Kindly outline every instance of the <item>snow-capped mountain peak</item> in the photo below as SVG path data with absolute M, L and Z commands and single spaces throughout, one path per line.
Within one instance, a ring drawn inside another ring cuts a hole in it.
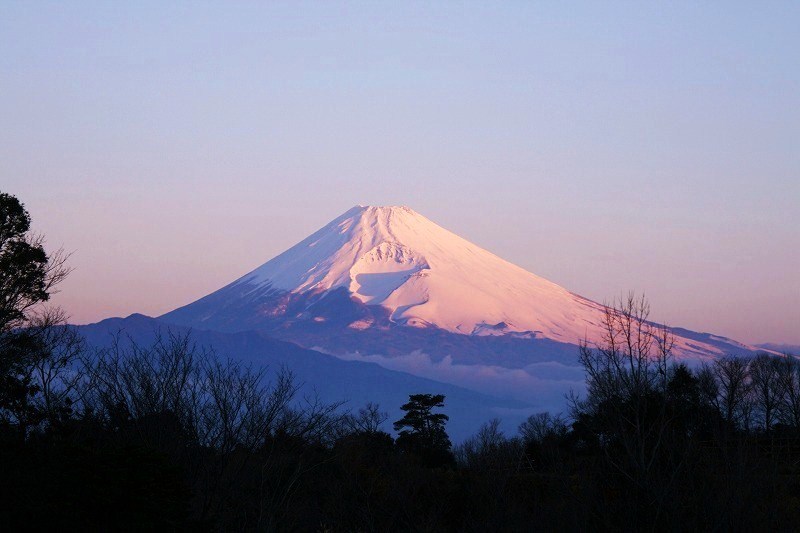
M 573 346 L 584 340 L 602 343 L 604 307 L 510 263 L 447 230 L 406 206 L 360 206 L 353 207 L 307 238 L 219 291 L 164 316 L 181 324 L 214 325 L 228 329 L 264 328 L 302 343 L 311 334 L 303 324 L 328 326 L 323 334 L 317 327 L 314 339 L 329 341 L 331 336 L 353 331 L 422 328 L 470 337 L 497 337 L 541 340 Z M 718 355 L 729 349 L 740 350 L 752 349 L 733 341 L 677 329 L 676 352 L 690 356 Z M 389 335 L 372 336 L 373 345 L 385 346 Z
M 408 207 L 355 206 L 296 245 L 225 287 L 160 317 L 163 322 L 223 333 L 252 331 L 351 360 L 367 362 L 497 395 L 534 403 L 538 409 L 563 408 L 564 393 L 582 388 L 585 376 L 578 362 L 578 343 L 604 343 L 604 307 L 510 263 L 443 228 Z M 751 354 L 759 349 L 725 338 L 673 327 L 676 358 L 691 361 L 712 359 L 725 354 Z M 362 385 L 345 379 L 339 384 L 345 397 Z M 325 380 L 330 379 L 324 369 L 305 369 Z M 609 295 L 619 293 L 619 288 L 609 288 Z
M 238 283 L 251 285 L 254 290 L 265 285 L 294 294 L 311 292 L 318 293 L 342 287 L 363 304 L 382 306 L 389 310 L 392 322 L 407 325 L 431 325 L 453 332 L 465 334 L 492 334 L 528 332 L 562 340 L 577 341 L 595 324 L 596 308 L 591 303 L 544 279 L 537 277 L 452 233 L 405 206 L 358 206 L 351 209 L 303 241 L 240 279 Z

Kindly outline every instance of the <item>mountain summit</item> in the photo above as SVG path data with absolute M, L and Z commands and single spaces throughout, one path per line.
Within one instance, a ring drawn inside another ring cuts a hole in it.
M 238 330 L 259 329 L 303 345 L 321 347 L 327 350 L 404 354 L 419 349 L 447 356 L 513 360 L 514 367 L 530 363 L 532 347 L 574 354 L 574 346 L 581 341 L 602 342 L 604 306 L 582 297 L 510 263 L 443 228 L 406 206 L 355 206 L 296 245 L 222 289 L 162 317 L 168 321 L 210 329 Z M 705 357 L 730 352 L 756 350 L 729 339 L 675 329 L 677 355 Z M 465 345 L 463 337 L 486 339 Z M 488 338 L 505 339 L 500 349 Z
M 300 243 L 235 282 L 250 287 L 255 292 L 268 288 L 294 294 L 319 293 L 343 287 L 355 299 L 366 305 L 381 306 L 389 311 L 389 320 L 394 324 L 417 327 L 433 326 L 455 333 L 472 335 L 514 333 L 540 336 L 573 343 L 597 328 L 598 306 L 512 264 L 444 229 L 408 207 L 400 206 L 382 207 L 358 206 L 351 209 Z M 354 323 L 353 328 L 367 325 Z

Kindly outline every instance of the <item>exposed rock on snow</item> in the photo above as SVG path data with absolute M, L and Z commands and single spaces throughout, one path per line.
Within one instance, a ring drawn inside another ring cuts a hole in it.
M 400 326 L 435 330 L 473 337 L 500 337 L 528 342 L 545 340 L 576 346 L 580 341 L 603 342 L 603 306 L 512 264 L 441 227 L 408 207 L 355 206 L 298 244 L 233 283 L 199 301 L 164 316 L 179 323 L 236 329 L 292 330 L 284 336 L 301 343 L 305 341 L 299 323 L 336 328 L 341 323 L 342 331 L 360 332 L 389 329 Z M 756 350 L 728 339 L 676 328 L 676 354 L 687 357 L 709 357 L 729 351 Z

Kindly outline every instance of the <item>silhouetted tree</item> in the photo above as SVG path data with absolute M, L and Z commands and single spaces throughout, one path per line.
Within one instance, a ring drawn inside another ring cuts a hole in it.
M 748 368 L 748 361 L 741 357 L 730 356 L 715 360 L 711 365 L 705 365 L 700 379 L 706 384 L 706 394 L 710 402 L 716 406 L 726 425 L 726 430 L 730 432 L 736 429 L 749 429 L 751 420 L 752 406 L 748 399 L 751 388 L 751 381 Z
M 523 442 L 527 456 L 534 468 L 538 469 L 555 466 L 562 458 L 560 453 L 569 432 L 569 428 L 565 419 L 560 415 L 553 415 L 548 412 L 542 412 L 530 416 L 519 426 L 518 430 Z
M 360 408 L 356 415 L 347 415 L 343 420 L 347 427 L 348 433 L 375 433 L 380 432 L 383 425 L 388 418 L 388 414 L 380 409 L 380 407 L 377 403 L 368 402 L 365 407 Z
M 584 415 L 595 425 L 595 429 L 602 437 L 609 459 L 619 473 L 638 485 L 647 485 L 650 472 L 656 466 L 656 458 L 665 442 L 664 438 L 668 416 L 665 397 L 668 378 L 668 365 L 671 358 L 674 339 L 667 328 L 649 322 L 650 307 L 645 298 L 630 293 L 613 307 L 606 305 L 603 326 L 606 334 L 602 342 L 590 347 L 587 341 L 580 345 L 579 360 L 587 375 L 588 394 L 584 401 L 573 400 L 573 417 L 577 419 Z
M 37 381 L 36 368 L 42 369 L 42 360 L 52 357 L 53 339 L 44 337 L 63 317 L 59 311 L 42 309 L 40 305 L 48 300 L 58 284 L 68 275 L 69 271 L 65 264 L 67 256 L 60 250 L 48 256 L 44 248 L 44 238 L 30 232 L 31 219 L 23 204 L 12 195 L 0 192 L 0 422 L 17 427 L 23 439 L 28 428 L 37 424 L 47 417 L 33 398 L 42 391 L 42 383 Z M 58 365 L 49 367 L 46 378 L 52 378 L 58 369 Z M 47 397 L 48 408 L 52 408 L 55 399 L 52 394 Z M 54 391 L 55 381 L 51 379 L 49 391 Z
M 778 377 L 781 394 L 778 410 L 781 423 L 800 431 L 800 362 L 796 356 L 785 354 L 778 366 Z
M 686 364 L 680 363 L 672 368 L 669 373 L 666 396 L 671 425 L 671 431 L 673 438 L 680 439 L 687 436 L 696 437 L 708 437 L 710 431 L 717 412 L 710 406 L 703 402 L 700 385 L 700 381 L 693 373 Z
M 409 396 L 409 402 L 400 407 L 406 413 L 404 417 L 394 423 L 394 430 L 400 432 L 396 442 L 399 448 L 416 456 L 427 466 L 439 466 L 453 463 L 453 457 L 450 451 L 451 443 L 444 426 L 450 417 L 442 413 L 434 413 L 432 409 L 443 407 L 445 396 L 440 394 L 415 394 Z
M 769 432 L 777 421 L 781 399 L 783 394 L 780 368 L 782 363 L 779 359 L 766 353 L 761 353 L 751 360 L 749 365 L 752 399 L 759 422 L 764 431 Z

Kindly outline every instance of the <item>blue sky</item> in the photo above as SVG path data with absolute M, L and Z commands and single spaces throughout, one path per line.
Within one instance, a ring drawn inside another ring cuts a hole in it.
M 610 299 L 629 288 L 647 292 L 657 320 L 749 341 L 800 342 L 800 30 L 800 4 L 791 2 L 561 3 L 556 2 L 320 3 L 2 2 L 0 10 L 0 189 L 19 195 L 50 242 L 73 251 L 74 272 L 57 299 L 78 322 L 137 311 L 157 315 L 219 287 L 285 249 L 355 204 L 406 204 L 449 229 L 515 263 L 595 300 Z

